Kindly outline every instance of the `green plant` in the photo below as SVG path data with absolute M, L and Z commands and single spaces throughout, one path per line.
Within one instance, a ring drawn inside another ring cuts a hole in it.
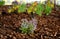
M 22 30 L 22 33 L 28 34 L 32 32 L 31 30 L 33 29 L 33 25 L 32 24 L 28 24 L 28 22 L 25 26 L 23 25 L 24 26 L 19 29 Z
M 54 0 L 50 1 L 52 0 L 47 0 L 46 3 L 49 7 L 54 8 L 54 2 L 53 4 Z
M 4 5 L 5 3 L 5 1 L 0 1 L 0 6 Z
M 36 2 L 32 3 L 31 5 L 27 10 L 28 14 L 31 14 L 32 11 L 32 13 L 36 11 L 36 8 L 34 7 L 36 7 L 38 3 Z
M 37 8 L 35 12 L 37 12 L 35 13 L 41 16 L 43 11 L 44 11 L 44 6 L 41 4 L 39 4 L 35 7 Z
M 47 5 L 45 5 L 45 14 L 48 15 L 51 13 L 52 9 L 52 8 Z
M 32 10 L 33 12 L 32 8 L 34 7 L 31 6 L 28 8 L 27 9 L 28 14 L 31 14 Z
M 33 25 L 33 23 L 32 21 L 28 21 L 27 19 L 22 19 L 21 29 L 20 27 L 19 29 L 23 32 L 21 33 L 28 34 L 33 33 L 36 27 L 34 27 L 36 26 L 36 22 L 35 21 Z M 35 24 L 35 26 L 34 25 Z
M 23 4 L 19 5 L 18 12 L 25 12 L 26 10 L 26 4 L 22 3 Z

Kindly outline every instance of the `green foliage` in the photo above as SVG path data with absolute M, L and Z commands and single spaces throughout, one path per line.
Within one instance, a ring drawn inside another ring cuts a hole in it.
M 44 7 L 44 5 L 39 3 L 40 4 L 37 4 L 34 8 L 32 5 L 27 9 L 28 13 L 35 12 L 37 13 L 35 14 L 39 14 L 37 15 L 42 16 L 42 12 L 44 11 L 46 15 L 49 15 L 51 13 L 52 7 L 50 7 L 50 6 L 46 4 Z
M 41 4 L 39 4 L 35 7 L 37 8 L 36 13 L 37 14 L 41 16 L 44 9 L 43 5 Z
M 28 14 L 31 14 L 32 11 L 33 13 L 37 10 L 36 9 L 37 2 L 32 3 L 31 5 L 27 10 Z
M 28 14 L 31 14 L 32 11 L 34 15 L 34 13 L 35 13 L 39 15 L 39 16 L 43 16 L 42 15 L 43 10 L 45 14 L 48 15 L 51 13 L 52 7 L 51 8 L 49 4 L 51 3 L 49 2 L 50 3 L 45 5 L 45 6 L 42 4 L 35 2 L 36 3 L 32 3 L 30 7 L 29 5 L 28 9 L 25 3 L 23 3 L 19 5 L 13 5 L 13 7 L 9 9 L 8 8 L 8 13 L 10 13 L 16 11 L 19 13 L 24 12 L 26 12 L 27 9 Z M 4 5 L 5 2 L 4 1 L 0 1 L 0 5 Z
M 0 1 L 0 6 L 4 5 L 5 3 L 5 1 Z
M 49 1 L 51 0 L 47 0 L 46 4 L 50 7 L 53 8 L 54 8 L 54 4 L 53 1 L 55 0 Z
M 32 10 L 33 12 L 32 8 L 34 7 L 31 6 L 28 8 L 27 9 L 28 14 L 31 14 Z
M 34 25 L 33 24 L 28 22 L 29 21 L 23 20 L 22 25 L 21 23 L 21 28 L 19 28 L 22 32 L 22 33 L 26 34 L 33 33 Z
M 18 12 L 25 12 L 26 10 L 26 4 L 22 3 L 24 4 L 19 5 Z
M 47 5 L 45 7 L 45 14 L 48 15 L 51 13 L 52 9 L 52 8 Z

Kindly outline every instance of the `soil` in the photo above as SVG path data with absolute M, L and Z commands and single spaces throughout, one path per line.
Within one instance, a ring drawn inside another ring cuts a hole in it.
M 31 19 L 30 15 L 25 13 L 15 14 L 14 13 L 10 14 L 3 14 L 5 15 L 1 14 L 0 17 L 0 39 L 60 39 L 60 11 L 58 10 L 59 11 L 55 11 L 53 10 L 50 15 L 46 16 L 44 13 L 42 16 L 37 16 L 39 15 L 35 14 L 35 17 L 38 21 L 37 29 L 35 30 L 33 34 L 22 34 L 20 30 L 19 30 L 21 23 L 21 19 L 27 18 L 25 19 L 31 20 Z M 1 9 L 0 8 L 0 10 L 1 10 Z

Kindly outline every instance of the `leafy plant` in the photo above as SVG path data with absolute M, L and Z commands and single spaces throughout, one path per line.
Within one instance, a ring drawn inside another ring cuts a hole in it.
M 11 7 L 11 9 L 8 9 L 8 13 L 11 14 L 11 12 L 15 12 L 14 11 Z
M 27 10 L 28 14 L 31 14 L 31 12 L 35 12 L 36 10 L 36 8 L 35 8 L 37 4 L 37 2 L 32 3 L 31 5 Z
M 52 8 L 54 8 L 54 4 L 53 1 L 55 0 L 49 1 L 51 0 L 47 0 L 47 5 Z
M 52 8 L 47 5 L 45 7 L 45 14 L 48 15 L 51 13 L 52 9 Z
M 31 14 L 32 10 L 33 7 L 31 5 L 27 10 L 28 14 Z
M 14 11 L 13 7 L 9 6 L 8 8 L 8 12 L 10 15 L 12 11 L 13 13 Z
M 36 27 L 34 25 L 35 21 L 34 23 L 31 21 L 26 20 L 28 19 L 22 19 L 21 29 L 20 27 L 19 29 L 23 32 L 21 33 L 28 34 L 33 33 Z M 35 25 L 36 25 L 36 24 L 35 23 Z
M 35 7 L 37 8 L 36 13 L 37 14 L 41 16 L 44 9 L 43 5 L 41 4 L 39 4 Z
M 19 5 L 13 5 L 12 7 L 10 6 L 8 10 L 8 13 L 14 12 L 15 13 L 19 13 L 17 11 L 19 10 L 17 10 L 19 7 Z
M 26 4 L 22 3 L 23 4 L 19 5 L 18 12 L 25 12 L 26 10 Z

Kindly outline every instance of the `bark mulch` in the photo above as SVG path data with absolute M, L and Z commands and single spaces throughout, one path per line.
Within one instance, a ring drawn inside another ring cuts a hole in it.
M 30 15 L 22 13 L 20 14 L 10 14 L 0 15 L 0 39 L 60 39 L 60 10 L 59 12 L 55 11 L 51 11 L 53 12 L 49 15 L 48 16 L 44 15 L 41 16 L 35 15 L 35 17 L 38 21 L 38 25 L 36 30 L 35 30 L 33 34 L 22 34 L 20 30 L 19 32 L 19 28 L 21 24 L 21 19 L 25 18 L 29 20 L 31 20 Z

